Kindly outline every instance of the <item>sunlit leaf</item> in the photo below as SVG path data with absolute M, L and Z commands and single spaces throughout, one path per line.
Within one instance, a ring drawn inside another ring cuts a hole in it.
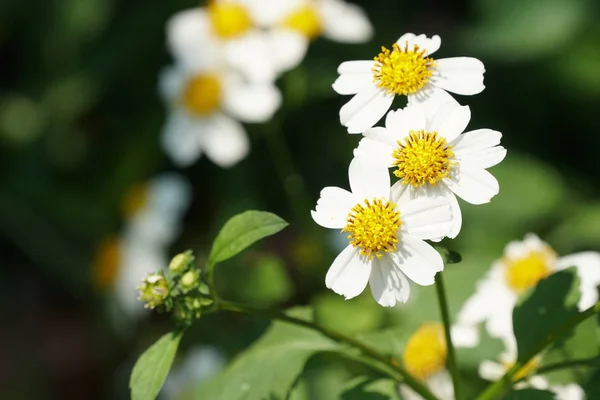
M 359 377 L 348 383 L 347 388 L 341 395 L 341 400 L 399 400 L 398 384 L 390 379 L 376 379 L 361 377 Z

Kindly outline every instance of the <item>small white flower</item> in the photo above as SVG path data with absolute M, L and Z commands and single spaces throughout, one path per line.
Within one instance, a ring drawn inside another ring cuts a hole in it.
M 443 260 L 436 250 L 423 240 L 445 236 L 452 225 L 452 210 L 446 197 L 425 197 L 414 200 L 401 185 L 390 190 L 390 179 L 387 169 L 361 162 L 357 157 L 349 165 L 349 179 L 352 192 L 336 187 L 327 187 L 322 190 L 315 210 L 311 212 L 313 218 L 320 226 L 347 231 L 350 243 L 333 262 L 326 275 L 326 286 L 349 299 L 359 295 L 369 282 L 374 299 L 382 306 L 394 306 L 397 301 L 406 302 L 410 291 L 408 278 L 419 285 L 433 285 L 435 273 L 443 270 Z
M 574 266 L 580 279 L 580 287 L 581 295 L 577 308 L 582 311 L 594 305 L 598 300 L 597 287 L 600 283 L 600 252 L 583 252 L 559 258 L 549 245 L 542 241 L 535 234 L 526 234 L 524 241 L 513 241 L 506 246 L 502 259 L 495 261 L 486 276 L 477 283 L 476 292 L 463 306 L 458 315 L 457 324 L 464 329 L 471 327 L 474 331 L 479 324 L 485 322 L 487 330 L 492 337 L 504 339 L 513 337 L 512 313 L 519 295 L 524 291 L 534 286 L 542 279 L 557 271 Z
M 370 163 L 397 168 L 392 172 L 400 180 L 394 185 L 406 187 L 414 198 L 430 193 L 447 197 L 452 205 L 454 216 L 454 225 L 448 236 L 452 238 L 457 236 L 461 228 L 462 221 L 460 208 L 455 195 L 472 204 L 485 204 L 500 191 L 496 178 L 486 170 L 502 161 L 507 152 L 500 144 L 501 133 L 490 129 L 481 129 L 463 133 L 470 119 L 470 110 L 468 106 L 461 106 L 448 96 L 447 101 L 438 108 L 434 108 L 420 104 L 413 105 L 388 113 L 385 122 L 385 127 L 376 127 L 366 130 L 354 156 L 364 158 Z
M 167 154 L 180 166 L 187 166 L 195 162 L 203 152 L 216 164 L 222 167 L 231 167 L 245 157 L 249 150 L 249 141 L 244 128 L 240 122 L 263 122 L 269 120 L 278 108 L 281 102 L 280 91 L 271 83 L 250 83 L 234 71 L 216 63 L 210 66 L 198 67 L 192 70 L 174 67 L 166 69 L 160 77 L 160 88 L 163 96 L 170 106 L 169 115 L 162 136 L 162 144 Z
M 441 40 L 437 34 L 430 39 L 423 35 L 416 36 L 410 32 L 399 38 L 391 51 L 383 47 L 381 53 L 373 60 L 343 62 L 338 68 L 339 76 L 332 86 L 337 93 L 344 95 L 356 95 L 340 109 L 340 122 L 348 128 L 348 133 L 361 133 L 375 125 L 390 107 L 396 95 L 407 95 L 409 104 L 435 101 L 440 96 L 444 96 L 446 91 L 464 95 L 474 95 L 484 90 L 483 80 L 484 67 L 480 60 L 469 57 L 458 57 L 435 60 L 429 56 L 440 48 Z

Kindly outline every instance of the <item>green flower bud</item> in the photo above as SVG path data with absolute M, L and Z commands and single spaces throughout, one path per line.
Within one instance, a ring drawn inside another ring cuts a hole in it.
M 145 278 L 141 285 L 138 287 L 140 295 L 139 300 L 146 302 L 145 307 L 152 309 L 162 304 L 169 294 L 168 284 L 165 278 L 159 274 L 151 274 Z
M 180 281 L 180 282 L 184 289 L 188 289 L 188 290 L 193 287 L 196 283 L 199 277 L 198 271 L 194 271 L 193 270 L 186 272 L 182 277 Z
M 193 258 L 190 251 L 187 251 L 182 253 L 178 254 L 170 261 L 169 265 L 169 269 L 173 272 L 177 273 L 183 271 L 187 265 Z

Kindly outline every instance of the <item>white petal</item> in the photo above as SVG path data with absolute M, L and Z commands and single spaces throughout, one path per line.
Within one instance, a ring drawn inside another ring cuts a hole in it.
M 244 5 L 249 12 L 253 22 L 262 27 L 267 28 L 271 28 L 281 22 L 287 16 L 298 8 L 303 6 L 304 0 L 288 0 L 284 1 L 278 0 L 236 0 Z
M 366 137 L 360 140 L 358 147 L 354 151 L 354 157 L 362 157 L 368 159 L 372 163 L 388 168 L 392 166 L 394 159 L 392 155 L 394 147 Z M 370 130 L 377 129 L 386 129 L 384 128 L 373 128 Z
M 275 85 L 268 83 L 247 83 L 239 79 L 234 78 L 227 81 L 224 89 L 223 102 L 223 106 L 226 111 L 237 119 L 246 122 L 264 122 L 270 120 L 281 104 L 281 95 L 278 89 Z
M 169 103 L 176 103 L 180 98 L 186 83 L 187 78 L 181 69 L 173 66 L 169 66 L 162 69 L 159 74 L 159 93 L 163 99 Z
M 503 160 L 506 154 L 506 149 L 499 145 L 502 135 L 500 132 L 488 129 L 473 130 L 475 131 L 466 132 L 455 139 L 452 144 L 454 153 L 457 160 L 465 161 L 469 163 L 486 169 L 498 164 Z
M 351 162 L 349 166 L 349 180 L 351 189 L 354 196 L 359 199 L 367 199 L 382 198 L 389 199 L 390 191 L 390 179 L 388 169 L 384 166 L 371 164 L 356 156 Z
M 450 198 L 454 196 L 450 191 L 438 191 L 437 195 L 431 196 L 423 195 L 415 197 L 407 201 L 402 200 L 398 205 L 403 230 L 411 236 L 416 238 L 425 240 L 433 238 L 438 238 L 446 236 L 450 231 L 453 225 Z M 397 182 L 394 186 L 403 184 L 401 182 Z
M 364 137 L 369 139 L 369 140 L 377 142 L 388 147 L 393 151 L 397 146 L 397 141 L 394 137 L 393 133 L 386 128 L 382 127 L 375 127 L 368 129 L 363 133 Z
M 496 381 L 502 378 L 506 371 L 505 367 L 501 364 L 489 360 L 485 360 L 480 363 L 478 371 L 479 375 L 484 379 L 491 381 Z
M 419 104 L 425 106 L 428 122 L 441 106 L 450 101 L 456 101 L 450 94 L 443 89 L 437 87 L 431 83 L 427 83 L 421 90 L 407 96 L 409 106 Z
M 226 58 L 229 63 L 243 74 L 246 78 L 252 82 L 273 82 L 276 78 L 278 73 L 277 64 L 271 53 L 272 49 L 271 37 L 266 33 L 257 31 L 253 31 L 241 37 L 230 40 L 223 44 Z
M 359 256 L 358 249 L 349 245 L 336 258 L 326 274 L 326 286 L 331 289 L 336 293 L 343 295 L 347 299 L 355 297 L 361 293 L 365 288 L 368 282 L 371 271 L 371 263 Z
M 426 34 L 421 34 L 417 36 L 411 33 L 406 33 L 400 37 L 397 41 L 398 45 L 402 48 L 407 44 L 409 51 L 413 49 L 414 45 L 416 45 L 421 49 L 425 49 L 426 51 L 425 56 L 429 56 L 438 50 L 441 44 L 441 38 L 437 35 L 432 36 L 431 38 L 427 38 Z
M 375 125 L 388 110 L 392 103 L 394 98 L 394 94 L 388 94 L 384 91 L 378 88 L 373 84 L 367 89 L 358 93 L 340 109 L 340 120 L 341 124 L 347 127 L 349 133 L 361 133 Z
M 447 237 L 452 238 L 452 239 L 457 237 L 462 227 L 462 214 L 460 206 L 457 199 L 455 195 L 452 195 L 450 198 L 452 218 L 452 226 L 449 233 L 448 232 Z
M 324 30 L 323 35 L 328 39 L 344 43 L 359 43 L 369 41 L 373 35 L 373 28 L 364 10 L 357 5 L 338 0 L 321 0 L 320 4 L 320 11 Z
M 192 118 L 180 111 L 173 111 L 168 117 L 160 139 L 165 152 L 172 160 L 176 164 L 180 167 L 185 167 L 191 165 L 200 157 L 204 124 L 201 119 Z
M 398 250 L 393 257 L 398 266 L 405 275 L 414 282 L 420 285 L 426 286 L 434 284 L 435 280 L 434 278 L 436 273 L 444 269 L 443 261 L 439 253 L 430 245 L 420 239 L 414 238 L 409 235 L 401 235 Z
M 585 400 L 586 396 L 584 391 L 581 386 L 574 383 L 563 385 L 555 385 L 550 387 L 550 390 L 556 394 L 555 400 Z
M 452 381 L 450 374 L 448 370 L 444 369 L 428 378 L 426 380 L 427 385 L 436 397 L 441 400 L 451 400 L 455 399 L 454 393 L 454 389 Z
M 371 72 L 366 72 L 364 73 L 348 73 L 340 75 L 334 82 L 332 85 L 332 87 L 336 93 L 343 95 L 348 95 L 355 94 L 362 91 L 367 90 L 373 86 L 373 77 Z
M 477 205 L 487 203 L 499 192 L 499 186 L 498 182 L 494 176 L 486 170 L 476 165 L 472 165 L 465 162 L 462 162 L 453 168 L 456 172 L 449 178 L 444 179 L 444 183 L 458 196 L 469 203 Z
M 451 326 L 451 334 L 453 345 L 460 348 L 472 348 L 478 345 L 480 341 L 480 337 L 479 330 L 476 326 L 463 324 L 456 324 Z
M 314 221 L 318 224 L 326 228 L 339 229 L 343 228 L 346 224 L 346 220 L 350 211 L 357 203 L 355 197 L 349 191 L 336 187 L 325 187 L 321 192 L 315 210 L 310 212 Z
M 482 92 L 485 87 L 483 83 L 483 75 L 485 71 L 483 63 L 477 59 L 469 57 L 456 57 L 436 60 L 436 68 L 437 72 L 431 77 L 432 84 L 451 92 L 463 95 L 473 95 Z
M 409 106 L 403 109 L 399 109 L 395 111 L 391 111 L 387 114 L 385 122 L 387 128 L 393 138 L 394 142 L 404 139 L 405 137 L 409 135 L 410 131 L 416 131 L 425 129 L 427 125 L 427 116 L 424 107 L 418 105 L 414 106 Z
M 598 301 L 598 285 L 600 285 L 600 253 L 591 251 L 574 254 L 559 258 L 557 262 L 558 269 L 564 269 L 575 265 L 580 281 L 581 298 L 578 303 L 579 311 L 583 311 L 592 306 Z
M 338 74 L 342 75 L 349 74 L 365 74 L 367 73 L 371 75 L 371 83 L 372 81 L 372 71 L 376 63 L 372 60 L 360 60 L 358 61 L 348 61 L 344 62 L 339 65 L 337 70 Z
M 242 125 L 237 121 L 228 116 L 221 114 L 216 114 L 206 121 L 204 136 L 202 140 L 202 146 L 208 158 L 216 164 L 224 168 L 230 167 L 234 165 L 244 158 L 249 153 L 249 143 L 247 135 Z
M 178 219 L 181 215 L 188 208 L 191 198 L 191 185 L 184 177 L 174 172 L 169 172 L 158 175 L 151 180 L 146 208 L 150 209 L 155 213 L 161 214 L 171 219 Z
M 538 375 L 534 375 L 536 376 L 529 377 L 527 380 L 527 384 L 531 387 L 540 390 L 547 390 L 549 386 L 549 384 L 546 378 L 542 376 Z
M 273 28 L 269 32 L 269 37 L 271 49 L 270 57 L 275 64 L 276 68 L 279 73 L 285 72 L 298 66 L 303 60 L 306 54 L 308 48 L 309 42 L 306 37 L 293 31 L 286 29 Z
M 457 138 L 465 129 L 470 121 L 471 115 L 470 110 L 468 106 L 462 106 L 454 100 L 451 100 L 440 107 L 435 113 L 427 125 L 427 130 L 437 132 L 447 140 L 447 142 L 450 142 Z
M 396 266 L 389 257 L 384 257 L 380 259 L 374 258 L 372 262 L 371 274 L 369 278 L 369 282 L 372 294 L 375 300 L 381 305 L 385 307 L 391 307 L 395 305 L 397 301 L 406 302 L 409 296 L 410 290 L 408 280 Z

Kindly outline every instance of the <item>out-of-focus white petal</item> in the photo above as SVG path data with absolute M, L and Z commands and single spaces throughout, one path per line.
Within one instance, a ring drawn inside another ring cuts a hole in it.
M 406 278 L 389 257 L 384 257 L 380 259 L 374 258 L 372 261 L 372 267 L 369 282 L 372 294 L 375 300 L 381 305 L 385 307 L 391 307 L 395 305 L 397 301 L 406 302 L 410 292 L 409 284 Z
M 442 259 L 440 255 L 432 246 L 421 240 L 407 235 L 401 235 L 397 253 L 390 253 L 400 269 L 409 279 L 420 285 L 426 286 L 431 285 L 435 282 L 434 278 L 436 273 L 442 271 L 444 267 Z
M 244 122 L 262 122 L 270 120 L 281 104 L 281 94 L 277 87 L 270 83 L 249 83 L 235 77 L 226 81 L 223 96 L 223 108 L 231 115 Z
M 475 347 L 479 344 L 480 338 L 479 330 L 476 326 L 463 324 L 456 324 L 451 326 L 451 333 L 452 341 L 454 346 L 460 348 L 471 348 Z
M 389 94 L 373 85 L 372 86 L 358 93 L 340 109 L 340 120 L 341 124 L 347 127 L 349 133 L 361 133 L 375 125 L 387 111 L 393 102 L 394 94 Z
M 309 43 L 308 39 L 304 36 L 296 32 L 287 29 L 273 28 L 269 33 L 269 37 L 271 48 L 271 57 L 276 66 L 277 72 L 282 73 L 292 69 L 299 65 L 303 60 L 307 51 Z
M 592 306 L 598 301 L 598 287 L 600 284 L 600 253 L 591 251 L 573 254 L 557 259 L 557 266 L 559 270 L 575 266 L 580 280 L 580 286 L 581 296 L 577 306 L 580 312 Z
M 272 82 L 277 78 L 278 72 L 278 65 L 271 53 L 273 44 L 271 41 L 271 36 L 267 33 L 256 30 L 248 33 L 238 38 L 223 43 L 223 47 L 227 61 L 235 68 L 239 71 L 251 82 Z
M 311 212 L 313 220 L 318 224 L 324 227 L 334 229 L 342 229 L 347 223 L 346 219 L 351 210 L 357 203 L 355 196 L 346 190 L 336 187 L 325 187 L 321 192 L 315 210 Z
M 164 215 L 172 219 L 178 219 L 185 211 L 189 205 L 191 198 L 191 184 L 182 176 L 173 172 L 167 172 L 157 176 L 151 181 L 148 196 L 148 203 L 145 208 L 152 210 L 152 212 Z
M 563 385 L 556 385 L 550 386 L 550 390 L 556 394 L 555 400 L 585 400 L 586 396 L 584 391 L 581 386 L 574 383 Z
M 357 43 L 369 41 L 373 35 L 373 28 L 366 14 L 363 9 L 356 5 L 339 0 L 321 0 L 318 4 L 323 26 L 323 36 L 332 40 L 345 43 Z
M 347 299 L 353 298 L 360 294 L 365 288 L 368 282 L 372 267 L 371 262 L 367 261 L 363 258 L 359 257 L 359 249 L 352 247 L 350 245 L 338 255 L 329 269 L 326 275 L 326 286 L 331 289 L 336 293 L 343 295 Z
M 486 170 L 478 166 L 462 162 L 453 168 L 455 172 L 448 178 L 444 178 L 444 183 L 458 196 L 469 203 L 477 205 L 487 203 L 499 192 L 499 186 L 498 182 L 494 176 Z
M 160 96 L 168 103 L 175 103 L 180 99 L 186 83 L 187 78 L 180 68 L 170 66 L 164 68 L 160 71 L 158 88 Z
M 484 379 L 494 382 L 502 378 L 506 371 L 505 367 L 501 364 L 489 360 L 485 360 L 480 363 L 478 370 L 479 375 Z
M 174 110 L 167 118 L 161 137 L 162 146 L 165 152 L 171 159 L 174 163 L 180 167 L 185 167 L 191 165 L 200 157 L 201 153 L 203 130 L 204 125 L 201 119 L 194 118 L 180 111 Z
M 416 35 L 412 33 L 406 33 L 400 37 L 397 41 L 398 45 L 403 49 L 407 44 L 409 50 L 412 50 L 416 44 L 420 49 L 426 49 L 424 56 L 429 56 L 436 52 L 439 48 L 441 44 L 441 38 L 437 35 L 432 36 L 431 38 L 427 38 L 425 34 Z
M 466 57 L 456 57 L 436 60 L 436 72 L 431 78 L 431 83 L 441 88 L 457 94 L 466 95 L 472 95 L 477 94 L 483 91 L 485 87 L 483 83 L 483 77 L 485 70 L 483 63 L 476 58 Z
M 202 140 L 202 146 L 208 158 L 216 164 L 224 168 L 230 167 L 234 165 L 244 158 L 249 153 L 249 141 L 246 133 L 243 127 L 239 122 L 228 116 L 223 114 L 215 114 L 206 120 L 204 128 L 205 130 Z
M 363 200 L 366 199 L 370 200 L 376 198 L 380 198 L 389 199 L 390 191 L 390 178 L 386 166 L 376 165 L 367 162 L 361 158 L 355 157 L 351 162 L 349 168 L 349 181 L 352 192 L 355 198 Z

